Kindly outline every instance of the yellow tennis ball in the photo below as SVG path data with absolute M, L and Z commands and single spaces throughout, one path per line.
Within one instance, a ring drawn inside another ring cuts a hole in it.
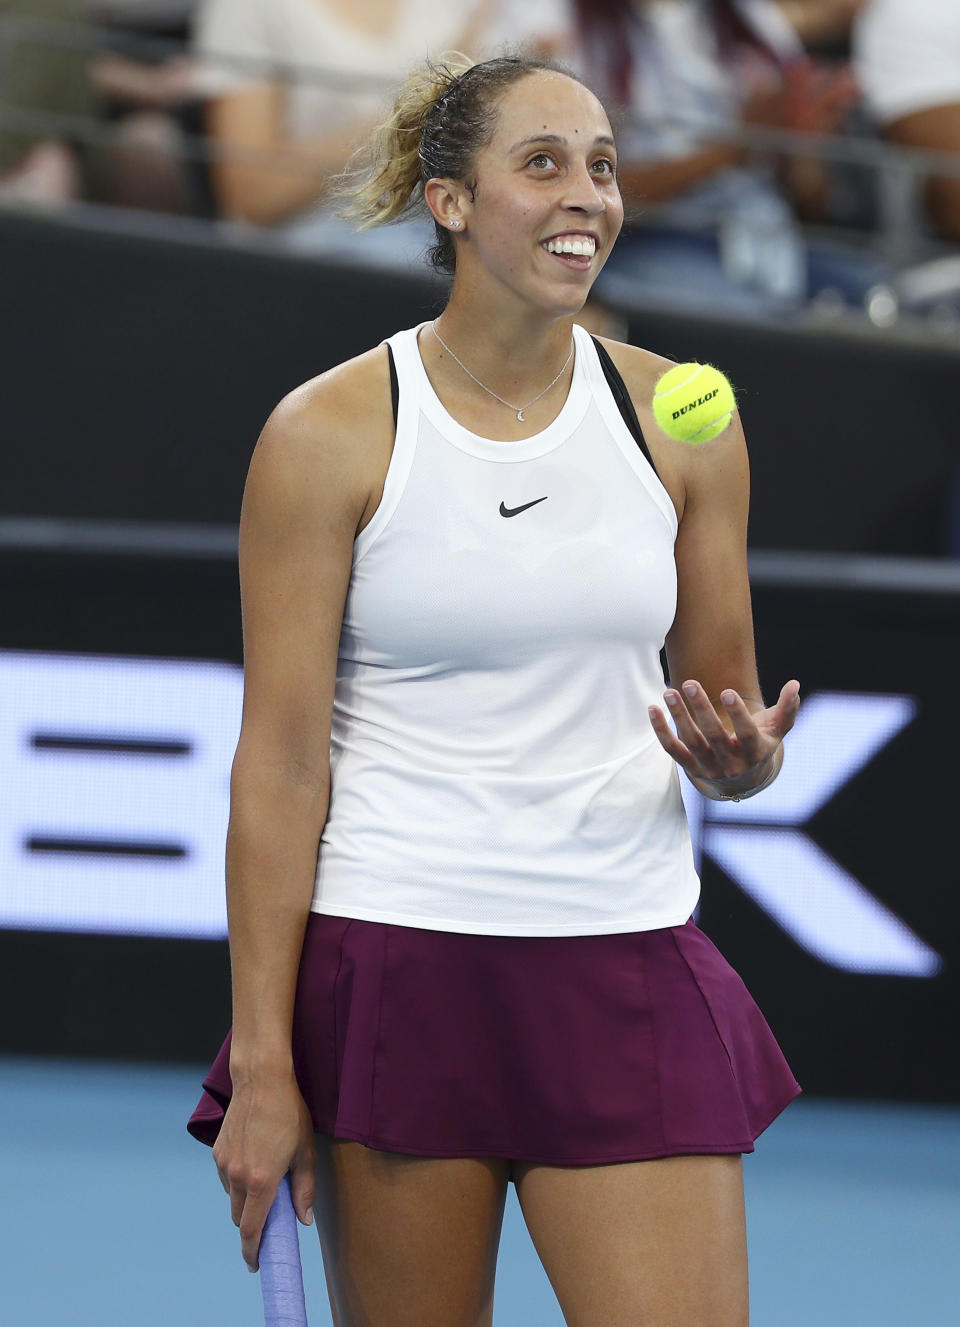
M 661 429 L 674 439 L 695 444 L 703 443 L 716 437 L 727 428 L 736 405 L 733 389 L 727 378 L 716 367 L 695 363 L 683 363 L 662 374 L 657 383 L 653 403 L 654 415 Z

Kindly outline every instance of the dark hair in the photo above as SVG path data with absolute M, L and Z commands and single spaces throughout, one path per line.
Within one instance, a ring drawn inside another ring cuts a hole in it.
M 448 178 L 466 182 L 472 193 L 475 183 L 471 178 L 476 155 L 491 139 L 496 128 L 496 106 L 505 90 L 531 73 L 545 71 L 576 77 L 554 62 L 506 54 L 476 64 L 460 56 L 416 68 L 398 92 L 390 116 L 377 129 L 360 153 L 360 166 L 347 175 L 348 184 L 338 192 L 348 201 L 343 213 L 357 219 L 361 229 L 384 224 L 408 215 L 422 203 L 424 185 L 432 178 Z M 455 269 L 455 244 L 447 229 L 435 223 L 436 241 L 426 252 L 432 267 L 451 275 Z
M 631 30 L 638 22 L 634 0 L 574 0 L 577 27 L 580 43 L 596 68 L 591 69 L 594 80 L 599 82 L 612 102 L 621 107 L 628 107 L 633 69 Z M 732 0 L 709 0 L 708 15 L 715 28 L 721 59 L 726 63 L 732 60 L 737 47 L 751 47 L 782 70 L 784 57 L 746 21 Z

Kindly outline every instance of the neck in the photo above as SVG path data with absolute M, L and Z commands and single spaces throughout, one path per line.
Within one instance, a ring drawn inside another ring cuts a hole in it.
M 520 403 L 536 395 L 561 368 L 571 349 L 573 315 L 558 316 L 527 308 L 508 310 L 496 309 L 490 301 L 478 302 L 457 294 L 456 286 L 449 303 L 436 321 L 436 330 L 449 347 L 484 385 L 508 400 Z

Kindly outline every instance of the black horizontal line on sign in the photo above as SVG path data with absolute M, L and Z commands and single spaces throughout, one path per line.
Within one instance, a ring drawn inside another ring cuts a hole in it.
M 25 843 L 26 849 L 31 852 L 117 856 L 173 858 L 184 858 L 188 851 L 182 844 L 125 842 L 114 840 L 74 839 L 49 836 L 30 836 Z
M 151 739 L 116 736 L 106 736 L 46 733 L 35 733 L 31 740 L 32 748 L 40 750 L 86 751 L 99 753 L 142 754 L 178 756 L 189 754 L 193 751 L 193 743 L 183 740 Z

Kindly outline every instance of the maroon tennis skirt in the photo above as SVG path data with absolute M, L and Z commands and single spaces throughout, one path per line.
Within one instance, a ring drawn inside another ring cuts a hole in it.
M 293 1025 L 296 1076 L 317 1132 L 391 1152 L 440 1157 L 495 1157 L 561 1165 L 593 1165 L 682 1154 L 751 1152 L 756 1138 L 800 1090 L 766 1022 L 741 980 L 692 920 L 682 926 L 643 932 L 565 937 L 490 936 L 436 931 L 311 913 L 303 947 Z M 228 1036 L 203 1084 L 203 1095 L 187 1127 L 195 1138 L 212 1145 L 231 1095 Z

